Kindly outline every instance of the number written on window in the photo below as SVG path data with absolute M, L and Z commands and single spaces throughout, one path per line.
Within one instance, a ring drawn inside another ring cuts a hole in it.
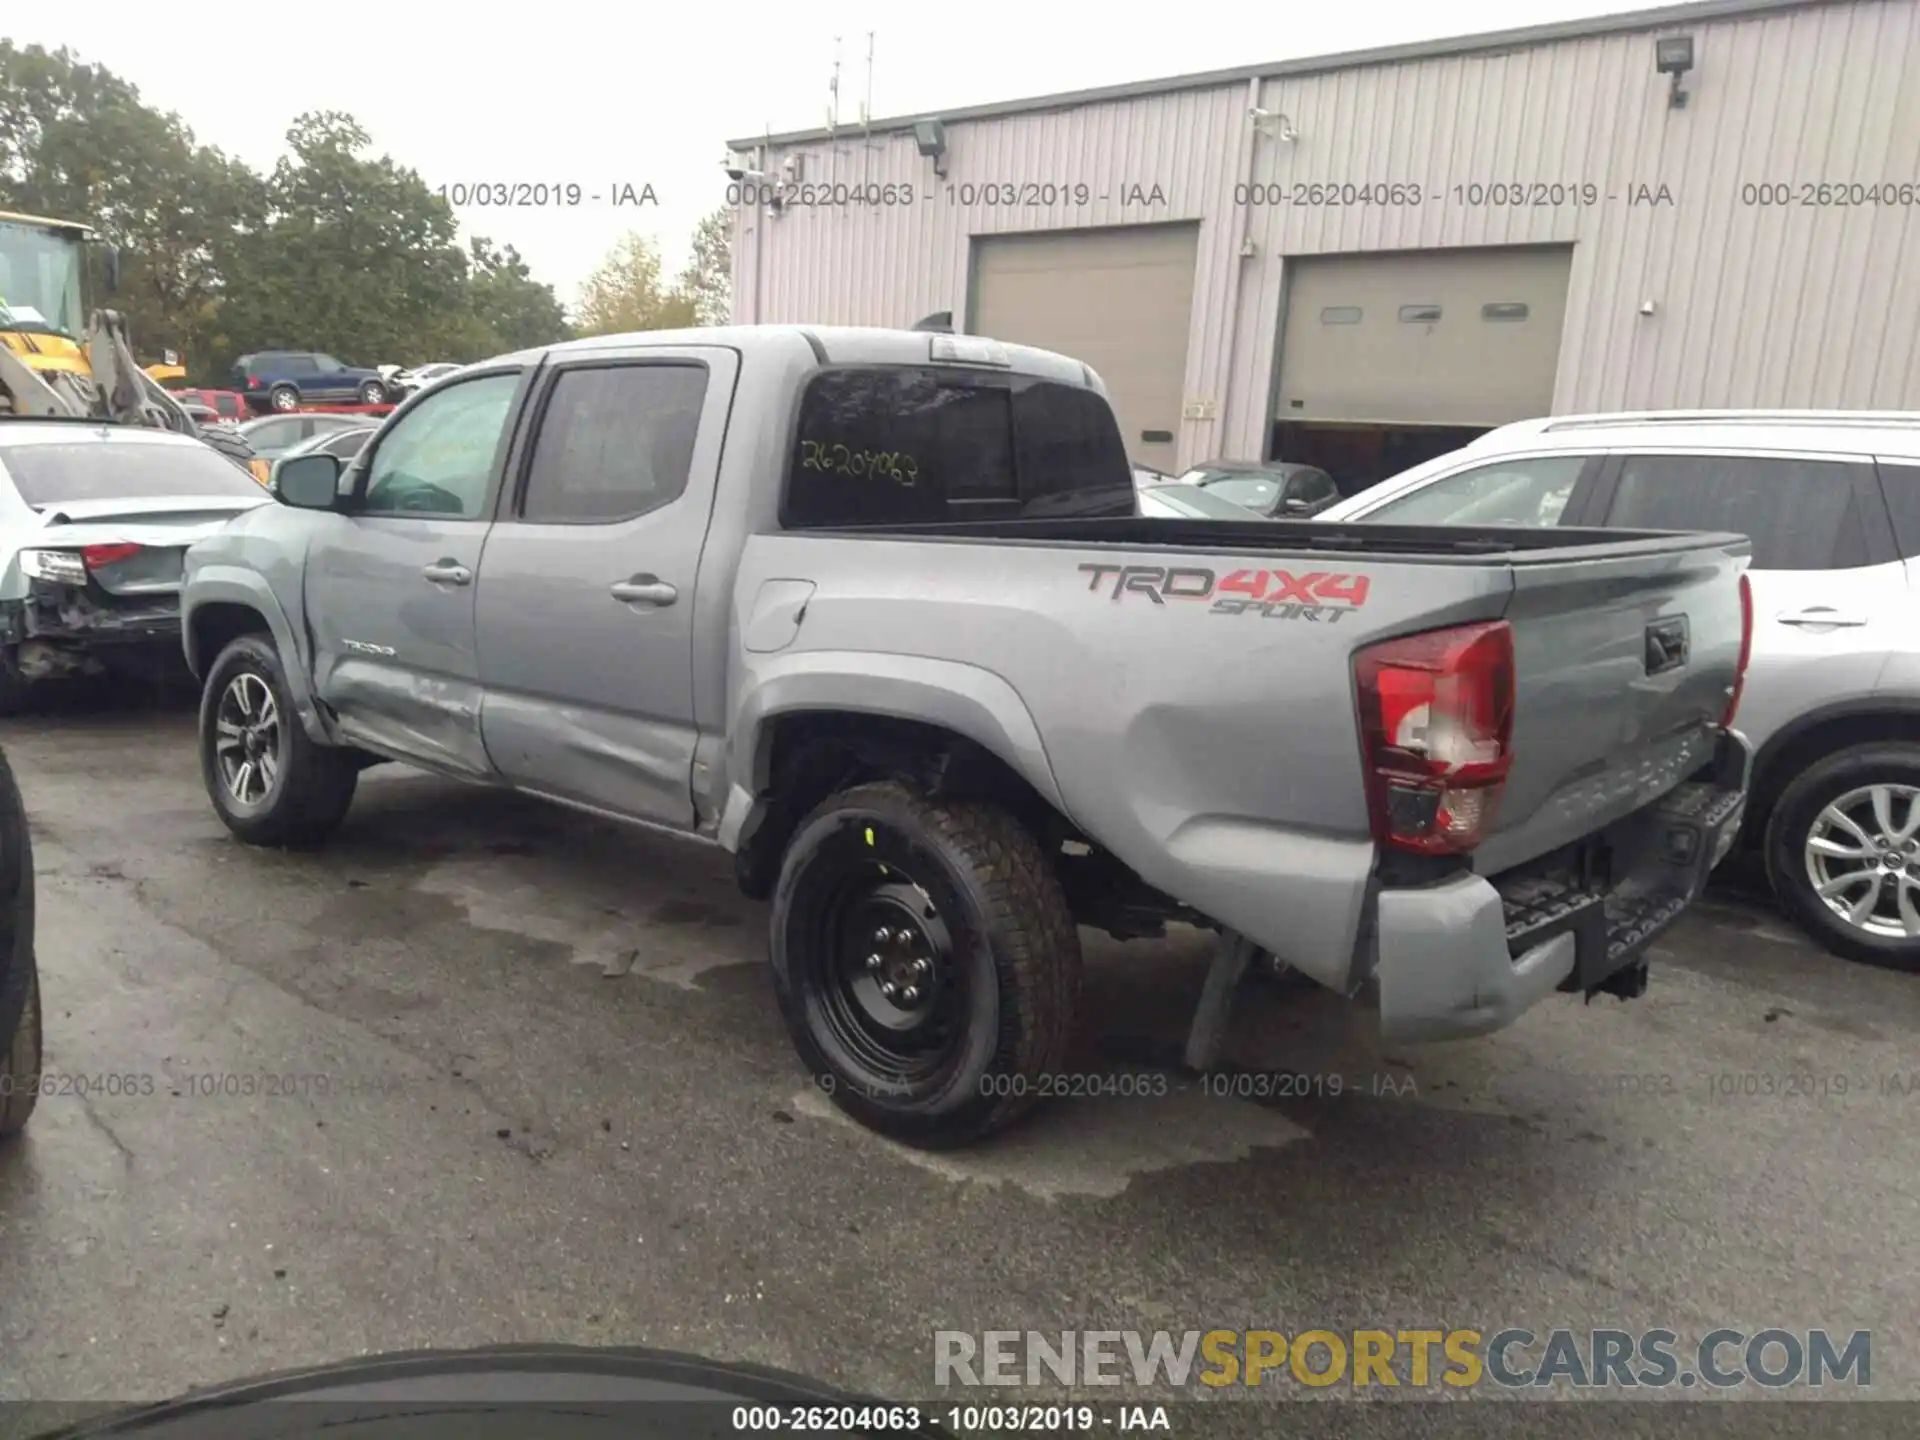
M 911 486 L 919 476 L 918 462 L 911 454 L 897 451 L 853 450 L 844 444 L 802 439 L 802 468 L 825 471 L 857 477 L 866 476 Z

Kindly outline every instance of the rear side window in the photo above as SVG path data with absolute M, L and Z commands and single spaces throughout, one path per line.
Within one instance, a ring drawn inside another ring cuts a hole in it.
M 1609 527 L 1682 531 L 1725 531 L 1749 536 L 1753 547 L 1753 569 L 1785 571 L 1855 568 L 1871 563 L 1860 497 L 1861 466 L 1844 462 L 1751 456 L 1678 455 L 1662 456 L 1630 455 L 1623 457 L 1606 523 Z
M 675 501 L 686 489 L 707 383 L 707 369 L 693 364 L 636 364 L 562 371 L 546 404 L 528 472 L 520 518 L 529 522 L 604 523 L 636 517 Z
M 1905 559 L 1920 558 L 1920 464 L 1892 464 L 1881 462 L 1878 467 L 1900 557 Z
M 1094 391 L 1021 377 L 991 376 L 931 368 L 836 369 L 814 377 L 803 400 L 781 520 L 789 528 L 936 522 L 967 519 L 1134 513 L 1134 476 L 1110 407 Z
M 1557 454 L 1503 459 L 1447 476 L 1367 511 L 1364 520 L 1397 524 L 1511 525 L 1529 527 L 1552 527 L 1560 522 L 1590 456 Z

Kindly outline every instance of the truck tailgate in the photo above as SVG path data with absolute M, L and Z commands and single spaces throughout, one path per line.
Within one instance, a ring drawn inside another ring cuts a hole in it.
M 1737 574 L 1747 564 L 1747 546 L 1703 540 L 1702 545 L 1660 554 L 1529 554 L 1512 558 L 1513 594 L 1504 615 L 1513 625 L 1516 668 L 1513 762 L 1493 833 L 1474 852 L 1474 869 L 1491 875 L 1574 840 L 1632 812 L 1672 788 L 1710 759 L 1736 676 L 1742 630 Z

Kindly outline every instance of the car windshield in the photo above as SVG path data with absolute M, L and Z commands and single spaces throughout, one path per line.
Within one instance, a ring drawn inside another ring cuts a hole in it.
M 364 425 L 355 427 L 342 427 L 325 429 L 301 441 L 282 452 L 280 458 L 287 459 L 322 451 L 342 456 L 356 452 L 374 432 L 377 427 Z
M 248 474 L 205 445 L 142 442 L 32 443 L 0 447 L 0 462 L 24 502 L 37 510 L 51 505 L 104 500 L 139 500 L 191 496 L 227 496 L 260 498 L 260 487 Z
M 1278 479 L 1262 475 L 1230 476 L 1202 480 L 1204 492 L 1262 512 L 1267 512 L 1273 509 L 1279 497 L 1280 483 Z
M 76 235 L 10 221 L 0 221 L 0 310 L 0 328 L 58 333 L 77 338 L 83 325 L 81 281 L 84 249 Z
M 1207 489 L 1174 483 L 1142 488 L 1139 493 L 1140 514 L 1165 518 L 1190 518 L 1241 521 L 1260 520 L 1264 517 Z

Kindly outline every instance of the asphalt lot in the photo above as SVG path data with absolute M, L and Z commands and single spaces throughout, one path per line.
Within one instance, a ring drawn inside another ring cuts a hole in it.
M 888 1397 L 932 1399 L 935 1329 L 1481 1328 L 1872 1329 L 1874 1395 L 1920 1398 L 1919 980 L 1825 958 L 1759 903 L 1728 894 L 1703 905 L 1661 949 L 1646 999 L 1552 1002 L 1503 1035 L 1461 1046 L 1385 1055 L 1367 1039 L 1365 1012 L 1268 985 L 1249 993 L 1229 1048 L 1249 1098 L 1216 1095 L 1172 1075 L 1165 1096 L 1068 1100 L 988 1148 L 934 1159 L 892 1146 L 843 1121 L 813 1093 L 778 1021 L 764 968 L 764 909 L 739 898 L 720 854 L 388 767 L 369 773 L 342 835 L 316 856 L 247 850 L 228 838 L 203 797 L 186 706 L 57 712 L 0 724 L 34 824 L 50 1066 L 90 1080 L 90 1095 L 46 1098 L 25 1141 L 0 1158 L 0 1399 L 130 1399 L 360 1352 L 529 1340 L 653 1345 L 775 1365 Z M 1202 936 L 1122 945 L 1091 936 L 1081 1071 L 1149 1073 L 1176 1050 L 1207 952 Z M 1341 1078 L 1341 1096 L 1258 1097 L 1270 1070 Z

